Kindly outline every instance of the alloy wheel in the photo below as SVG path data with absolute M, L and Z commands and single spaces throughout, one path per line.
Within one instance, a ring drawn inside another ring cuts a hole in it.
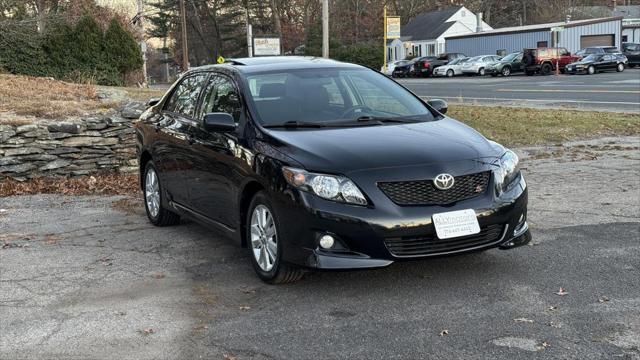
M 621 63 L 617 65 L 617 70 L 618 72 L 622 72 L 624 69 L 624 64 L 621 64 Z
M 453 77 L 454 75 L 454 71 L 450 69 L 450 70 L 447 71 L 447 77 Z
M 160 209 L 160 198 L 159 183 L 157 175 L 154 169 L 152 167 L 147 170 L 145 178 L 145 199 L 149 213 L 150 213 L 151 217 L 155 218 L 158 216 Z
M 277 258 L 278 247 L 277 244 L 277 233 L 273 216 L 265 205 L 257 205 L 252 212 L 250 233 L 252 250 L 256 262 L 263 271 L 268 272 L 273 268 Z
M 479 75 L 482 76 L 486 75 L 485 74 L 485 69 L 483 68 L 482 67 L 479 71 Z
M 504 69 L 503 67 L 502 74 L 504 76 L 509 76 L 510 74 L 510 68 L 506 67 Z
M 588 69 L 588 73 L 591 75 L 595 73 L 595 68 L 593 66 L 589 66 Z

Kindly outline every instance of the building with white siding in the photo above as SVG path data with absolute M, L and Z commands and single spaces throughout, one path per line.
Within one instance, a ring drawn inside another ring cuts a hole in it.
M 553 23 L 502 28 L 470 34 L 455 35 L 446 37 L 446 52 L 460 52 L 470 56 L 510 53 L 520 51 L 526 48 L 549 47 L 563 47 L 573 53 L 582 48 L 592 46 L 612 46 L 621 47 L 622 37 L 622 17 L 609 17 L 604 18 Z M 552 30 L 559 30 L 557 37 L 553 36 Z
M 478 18 L 476 14 L 470 11 L 463 6 L 458 6 L 442 10 L 423 13 L 417 16 L 405 25 L 401 27 L 401 38 L 389 41 L 387 45 L 387 60 L 391 61 L 404 59 L 408 56 L 434 56 L 445 52 L 445 38 L 449 36 L 473 33 L 478 29 Z M 490 30 L 493 28 L 483 21 L 480 16 L 479 21 L 481 30 Z

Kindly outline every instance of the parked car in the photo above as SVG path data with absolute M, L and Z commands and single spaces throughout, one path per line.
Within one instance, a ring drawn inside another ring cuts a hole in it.
M 189 69 L 159 101 L 154 101 L 135 124 L 141 185 L 147 217 L 156 226 L 175 225 L 182 216 L 217 230 L 246 248 L 257 277 L 269 283 L 285 283 L 301 279 L 304 269 L 363 269 L 387 266 L 394 262 L 497 248 L 510 249 L 527 244 L 532 239 L 527 223 L 527 187 L 515 153 L 488 139 L 468 126 L 446 116 L 447 104 L 442 100 L 425 101 L 379 72 L 357 65 L 328 60 L 293 57 L 259 57 L 233 60 L 229 63 Z
M 490 64 L 500 60 L 502 57 L 495 55 L 483 55 L 473 57 L 466 61 L 462 66 L 462 70 L 463 74 L 468 75 L 476 75 L 485 76 L 487 68 Z
M 395 65 L 391 76 L 395 78 L 400 78 L 412 76 L 411 75 L 412 68 L 413 64 L 420 58 L 414 58 L 410 60 L 405 60 L 408 62 L 407 63 Z
M 446 65 L 438 66 L 434 71 L 434 76 L 444 76 L 451 77 L 455 76 L 462 75 L 462 65 L 470 58 L 458 58 L 453 60 Z
M 490 74 L 495 77 L 499 75 L 505 76 L 505 77 L 517 72 L 524 72 L 525 68 L 523 61 L 523 52 L 515 52 L 517 53 L 512 53 L 506 56 L 499 61 L 492 63 L 488 66 L 486 71 Z
M 386 75 L 391 77 L 396 66 L 401 66 L 409 64 L 409 60 L 396 60 L 398 61 L 393 61 L 388 63 L 386 69 L 386 71 L 384 67 L 381 68 L 381 72 Z
M 609 71 L 623 72 L 628 61 L 624 55 L 620 54 L 591 54 L 579 61 L 567 65 L 566 72 L 570 74 L 578 73 L 595 74 L 596 72 Z
M 525 64 L 525 73 L 530 76 L 538 73 L 544 75 L 549 75 L 558 67 L 560 71 L 564 71 L 565 66 L 571 63 L 578 61 L 580 57 L 572 55 L 566 48 L 550 48 L 546 48 L 528 49 L 524 49 L 523 61 Z
M 640 43 L 622 43 L 623 54 L 628 58 L 628 65 L 632 68 L 636 66 L 640 66 Z
M 465 58 L 464 54 L 458 53 L 446 53 L 440 55 L 437 57 L 430 56 L 422 57 L 417 60 L 414 65 L 413 71 L 413 75 L 416 76 L 427 77 L 433 75 L 435 69 L 441 66 L 446 65 L 451 61 L 460 58 Z
M 621 53 L 619 49 L 617 47 L 613 46 L 597 46 L 595 47 L 589 47 L 579 50 L 575 53 L 575 56 L 580 57 L 584 57 L 593 54 L 617 53 Z

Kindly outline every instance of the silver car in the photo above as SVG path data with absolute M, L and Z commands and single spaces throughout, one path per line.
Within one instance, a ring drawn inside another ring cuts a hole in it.
M 466 75 L 474 75 L 472 74 L 483 76 L 486 74 L 486 69 L 490 64 L 500 60 L 502 57 L 495 55 L 482 55 L 480 56 L 476 56 L 471 58 L 462 65 L 462 73 Z
M 436 68 L 433 73 L 436 76 L 444 76 L 451 77 L 455 76 L 462 75 L 462 65 L 470 58 L 457 58 L 448 63 L 447 65 L 443 65 Z

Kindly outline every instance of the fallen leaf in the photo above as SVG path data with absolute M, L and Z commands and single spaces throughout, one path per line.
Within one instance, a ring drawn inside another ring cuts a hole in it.
M 601 297 L 598 301 L 600 303 L 604 303 L 609 301 L 609 298 L 605 296 Z
M 161 279 L 165 278 L 165 274 L 163 273 L 156 273 L 152 276 L 156 279 Z
M 551 346 L 550 343 L 549 343 L 545 341 L 543 341 L 542 344 L 541 344 L 543 348 L 546 348 Z
M 550 306 L 546 309 L 549 311 L 554 311 L 558 309 L 558 307 L 556 306 Z
M 555 328 L 561 328 L 561 324 L 556 323 L 552 321 L 550 321 L 546 324 L 549 326 Z
M 237 357 L 231 354 L 223 354 L 223 359 L 226 360 L 237 360 Z
M 257 291 L 254 289 L 248 289 L 246 288 L 242 289 L 242 291 L 244 294 L 253 294 Z
M 439 334 L 439 336 L 445 336 L 449 335 L 449 331 L 445 329 L 446 330 L 442 330 Z
M 250 310 L 251 308 L 250 306 L 242 305 L 244 306 L 240 306 L 239 309 L 245 311 Z
M 122 316 L 126 315 L 126 312 L 122 311 L 118 311 L 114 313 L 116 314 L 114 315 Z
M 521 318 L 512 319 L 516 322 L 521 322 L 534 323 L 534 320 L 529 319 L 523 317 Z
M 565 289 L 561 287 L 558 292 L 555 293 L 556 295 L 563 296 L 567 295 L 568 293 Z
M 138 331 L 142 334 L 146 336 L 146 335 L 150 335 L 155 333 L 155 331 L 151 328 L 145 328 L 147 329 L 140 330 Z
M 9 210 L 6 209 L 0 209 L 0 214 L 5 213 Z

